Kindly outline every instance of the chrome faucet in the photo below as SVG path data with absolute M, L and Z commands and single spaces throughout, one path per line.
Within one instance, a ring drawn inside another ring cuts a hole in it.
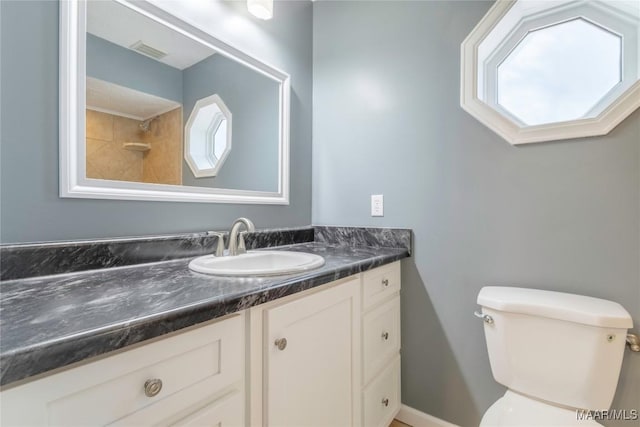
M 246 233 L 239 233 L 240 228 L 243 224 L 248 232 L 252 232 L 255 231 L 255 227 L 252 221 L 246 218 L 241 217 L 235 220 L 232 225 L 229 233 L 228 254 L 231 256 L 233 256 L 245 253 L 246 251 L 245 241 L 243 235 Z

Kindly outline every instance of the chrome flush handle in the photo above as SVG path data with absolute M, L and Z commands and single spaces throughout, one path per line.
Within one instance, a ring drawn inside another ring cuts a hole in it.
M 494 320 L 490 315 L 486 315 L 477 311 L 473 314 L 477 317 L 481 319 L 486 323 L 491 325 L 494 324 Z
M 640 338 L 639 336 L 635 334 L 629 333 L 626 337 L 626 343 L 629 348 L 632 352 L 640 352 Z

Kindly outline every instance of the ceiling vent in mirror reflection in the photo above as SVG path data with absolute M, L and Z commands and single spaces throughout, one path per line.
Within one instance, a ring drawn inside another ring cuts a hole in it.
M 498 0 L 462 44 L 461 104 L 464 109 L 511 144 L 541 142 L 606 134 L 640 105 L 640 2 L 594 0 L 590 1 L 556 0 L 550 1 Z
M 152 47 L 140 40 L 129 47 L 138 52 L 155 59 L 161 59 L 168 55 L 167 53 L 160 50 Z

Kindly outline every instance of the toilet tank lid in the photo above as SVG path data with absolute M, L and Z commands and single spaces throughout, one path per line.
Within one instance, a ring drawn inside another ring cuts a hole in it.
M 593 326 L 628 329 L 633 326 L 631 316 L 621 305 L 615 302 L 597 298 L 573 294 L 525 288 L 489 286 L 481 289 L 477 299 L 479 305 L 501 311 L 525 314 L 568 321 Z

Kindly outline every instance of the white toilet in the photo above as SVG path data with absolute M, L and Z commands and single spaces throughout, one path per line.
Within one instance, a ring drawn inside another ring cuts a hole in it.
M 628 312 L 618 303 L 584 296 L 532 289 L 505 287 L 484 287 L 479 293 L 477 301 L 483 311 L 475 315 L 484 319 L 484 328 L 491 368 L 495 380 L 508 388 L 507 392 L 486 411 L 480 423 L 480 427 L 497 426 L 600 426 L 594 419 L 578 420 L 578 410 L 609 410 L 616 389 L 624 352 L 627 330 L 632 327 L 632 320 Z

